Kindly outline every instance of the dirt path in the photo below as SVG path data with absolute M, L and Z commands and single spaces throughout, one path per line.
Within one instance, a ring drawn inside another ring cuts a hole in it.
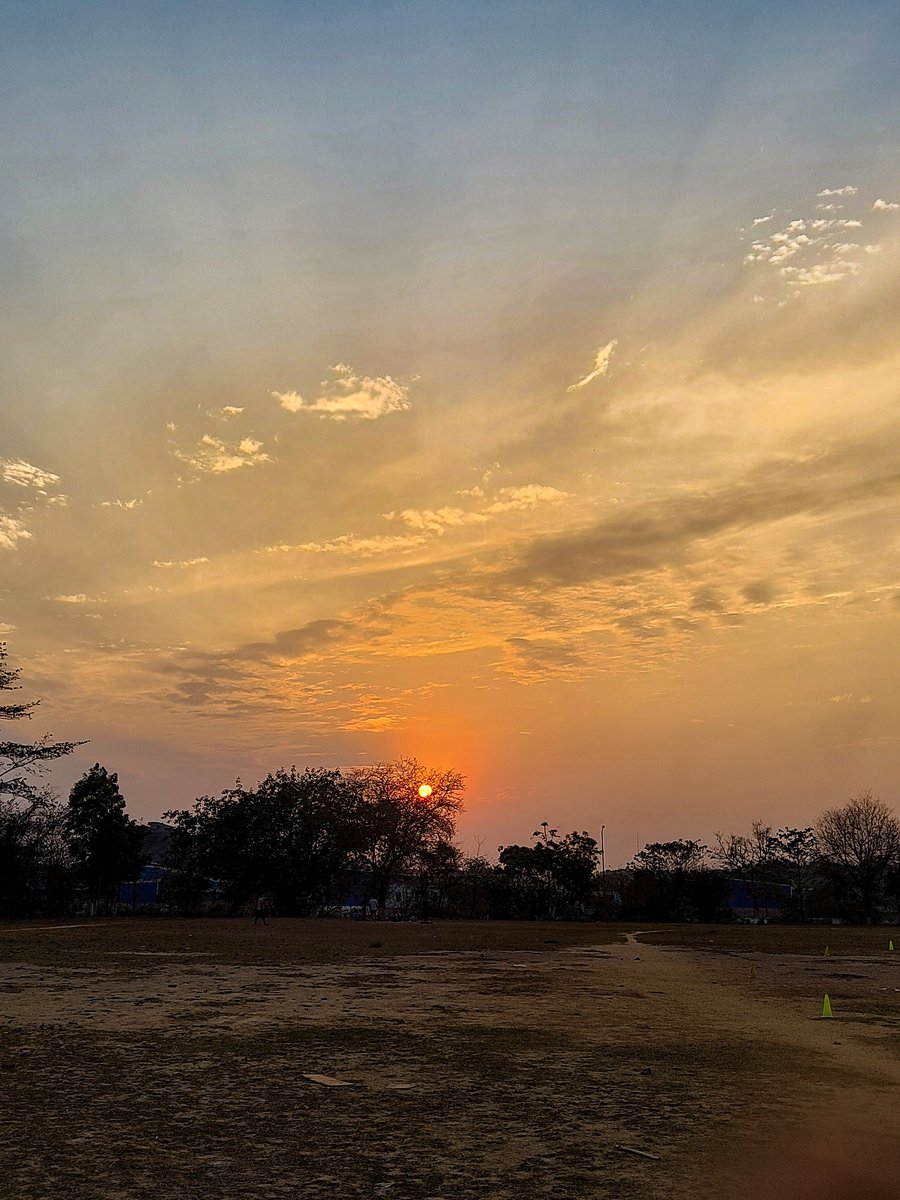
M 686 951 L 663 950 L 640 941 L 642 931 L 632 931 L 623 947 L 607 947 L 610 956 L 618 961 L 624 978 L 651 980 L 653 988 L 672 997 L 678 1011 L 670 1012 L 670 1019 L 709 1023 L 713 1037 L 731 1033 L 826 1059 L 833 1069 L 880 1085 L 900 1087 L 900 1039 L 891 1027 L 872 1028 L 838 1012 L 831 1020 L 821 1017 L 824 990 L 811 1003 L 804 998 L 785 998 L 782 989 L 767 988 L 767 982 L 786 967 L 778 958 L 766 963 L 759 956 L 709 957 Z M 793 961 L 789 965 L 793 973 L 816 968 Z M 892 979 L 900 975 L 891 962 Z M 826 966 L 833 971 L 834 959 Z
M 828 1019 L 821 1016 L 822 990 L 812 997 L 808 993 L 837 979 L 869 979 L 869 987 L 894 993 L 900 971 L 896 962 L 872 957 L 829 962 L 791 955 L 704 955 L 696 952 L 660 949 L 641 941 L 640 931 L 634 931 L 623 946 L 608 948 L 625 984 L 643 982 L 669 998 L 670 1031 L 689 1038 L 701 1027 L 713 1045 L 737 1041 L 765 1048 L 768 1059 L 783 1064 L 774 1081 L 787 1103 L 773 1107 L 754 1085 L 748 1089 L 747 1119 L 737 1138 L 733 1129 L 704 1155 L 713 1180 L 703 1194 L 791 1200 L 896 1200 L 900 1193 L 900 1155 L 896 1148 L 896 1131 L 900 1126 L 900 1043 L 895 1018 L 874 1023 L 851 1010 Z
M 822 982 L 808 962 L 659 950 L 632 934 L 620 945 L 435 952 L 331 962 L 229 963 L 207 949 L 200 945 L 110 952 L 100 967 L 6 964 L 0 967 L 0 1172 L 15 1200 L 137 1200 L 157 1194 L 161 1177 L 172 1195 L 195 1197 L 429 1200 L 620 1200 L 645 1195 L 671 1200 L 758 1191 L 765 1160 L 806 1164 L 803 1180 L 792 1183 L 795 1198 L 825 1158 L 822 1130 L 836 1146 L 838 1127 L 853 1139 L 847 1157 L 885 1162 L 884 1140 L 899 1126 L 900 1065 L 895 1028 L 839 1016 L 823 1021 L 808 994 Z M 309 1081 L 310 1073 L 337 1077 L 350 1086 L 334 1090 Z M 868 970 L 850 973 L 861 987 L 883 986 Z M 767 1184 L 766 1198 L 780 1196 L 777 1184 Z

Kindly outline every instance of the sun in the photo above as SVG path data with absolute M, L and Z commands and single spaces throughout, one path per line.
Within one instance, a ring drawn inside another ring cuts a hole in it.
M 424 799 L 428 798 L 432 793 L 432 787 L 427 784 L 421 784 L 418 789 L 418 795 Z

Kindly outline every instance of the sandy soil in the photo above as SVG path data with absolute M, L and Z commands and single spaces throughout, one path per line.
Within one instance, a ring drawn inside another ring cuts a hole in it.
M 838 1195 L 830 1153 L 840 1144 L 843 1165 L 886 1170 L 900 1111 L 900 955 L 816 958 L 744 950 L 722 954 L 658 948 L 618 929 L 561 926 L 346 928 L 339 922 L 280 922 L 268 930 L 232 925 L 121 922 L 70 930 L 0 929 L 0 1173 L 3 1197 L 81 1200 L 123 1197 L 390 1197 L 396 1200 L 511 1200 L 518 1197 L 678 1197 L 754 1193 L 773 1155 L 784 1187 L 791 1162 L 802 1170 L 785 1194 Z M 822 994 L 830 987 L 836 1016 L 820 1019 Z M 329 1087 L 306 1078 L 313 1073 L 340 1079 L 347 1087 Z M 832 1192 L 813 1182 L 818 1164 Z M 770 1179 L 765 1195 L 782 1194 Z

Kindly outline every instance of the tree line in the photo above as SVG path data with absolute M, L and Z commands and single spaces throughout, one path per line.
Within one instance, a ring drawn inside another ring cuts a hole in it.
M 380 915 L 512 919 L 732 920 L 736 904 L 750 919 L 840 919 L 869 922 L 897 918 L 900 901 L 900 823 L 886 803 L 866 792 L 823 813 L 811 827 L 776 829 L 755 821 L 747 833 L 717 834 L 713 847 L 689 838 L 646 844 L 625 867 L 608 871 L 598 842 L 586 831 L 561 834 L 544 822 L 526 843 L 499 847 L 496 858 L 465 854 L 455 840 L 465 781 L 457 772 L 426 770 L 413 757 L 346 771 L 317 768 L 276 770 L 254 787 L 236 786 L 165 814 L 166 850 L 152 856 L 165 869 L 158 902 L 171 913 L 241 912 L 263 895 L 283 915 L 326 913 L 372 901 Z M 0 740 L 0 915 L 17 916 L 116 911 L 123 883 L 135 881 L 151 856 L 150 831 L 129 817 L 116 774 L 97 763 L 74 784 L 65 803 L 41 782 L 47 764 L 74 751 L 78 742 L 30 741 Z M 2 724 L 31 719 L 38 702 L 0 704 Z M 0 644 L 0 692 L 18 689 L 19 671 L 8 666 L 6 648 Z

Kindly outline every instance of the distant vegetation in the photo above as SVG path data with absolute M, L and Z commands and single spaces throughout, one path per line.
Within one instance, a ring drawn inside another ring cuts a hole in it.
M 454 840 L 465 786 L 461 774 L 428 770 L 411 757 L 345 772 L 320 768 L 277 770 L 252 789 L 237 784 L 217 797 L 198 797 L 192 808 L 166 813 L 166 825 L 141 826 L 128 816 L 116 775 L 97 763 L 75 783 L 65 804 L 40 779 L 48 763 L 70 753 L 77 744 L 43 738 L 33 742 L 0 741 L 0 915 L 8 917 L 125 911 L 148 905 L 136 883 L 149 863 L 158 868 L 151 906 L 174 913 L 247 912 L 259 903 L 281 915 L 346 914 L 402 917 L 670 921 L 780 918 L 789 920 L 838 919 L 867 922 L 897 918 L 900 904 L 900 823 L 886 803 L 866 792 L 822 814 L 813 827 L 777 829 L 755 822 L 748 833 L 718 834 L 714 848 L 686 839 L 647 844 L 624 869 L 607 870 L 597 841 L 586 831 L 561 834 L 546 823 L 525 843 L 500 847 L 495 860 L 483 854 L 465 855 Z M 0 704 L 1 726 L 31 718 L 38 702 Z M 6 647 L 0 644 L 0 692 L 16 691 L 19 671 L 8 667 Z

